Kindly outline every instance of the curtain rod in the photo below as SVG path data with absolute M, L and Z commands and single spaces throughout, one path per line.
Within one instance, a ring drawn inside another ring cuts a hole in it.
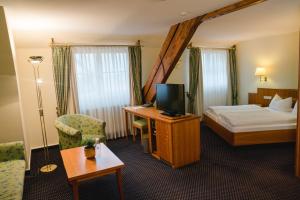
M 71 44 L 59 43 L 56 43 L 48 45 L 51 46 L 63 46 L 78 47 L 135 47 L 139 46 L 143 47 L 145 46 L 137 45 L 107 45 L 91 44 Z
M 50 47 L 57 46 L 62 46 L 79 47 L 138 47 L 136 46 L 145 47 L 140 44 L 140 40 L 138 40 L 136 45 L 108 45 L 92 44 L 82 44 L 66 43 L 56 43 L 54 42 L 54 38 L 51 38 L 51 43 L 49 45 Z
M 215 49 L 223 49 L 224 50 L 233 49 L 233 47 L 226 48 L 224 47 L 214 47 L 200 46 L 192 46 L 192 43 L 188 43 L 190 44 L 187 46 L 187 49 L 190 49 L 194 47 L 202 48 Z

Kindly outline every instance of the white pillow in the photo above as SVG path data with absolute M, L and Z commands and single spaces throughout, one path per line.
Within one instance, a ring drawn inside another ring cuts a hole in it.
M 276 94 L 272 100 L 269 105 L 269 109 L 270 108 L 274 110 L 285 112 L 290 112 L 291 110 L 292 103 L 292 99 L 293 98 L 289 97 L 285 99 L 282 99 L 281 97 Z
M 293 114 L 297 114 L 298 105 L 298 101 L 297 101 L 294 106 L 293 110 L 292 111 Z
M 278 100 L 282 100 L 282 99 L 279 95 L 275 94 L 275 95 L 272 99 L 269 105 L 269 109 L 270 108 L 274 107 L 276 103 Z

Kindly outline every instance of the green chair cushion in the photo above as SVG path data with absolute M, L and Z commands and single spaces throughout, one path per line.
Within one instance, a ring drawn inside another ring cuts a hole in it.
M 143 133 L 145 134 L 142 134 L 141 138 L 142 136 L 142 139 L 148 139 L 149 137 L 148 133 Z
M 138 126 L 143 128 L 147 128 L 147 120 L 145 119 L 138 119 L 140 120 L 135 120 L 133 121 L 133 125 Z
M 0 199 L 11 200 L 22 200 L 25 171 L 25 161 L 23 160 L 10 160 L 12 161 L 0 162 L 0 186 L 1 184 L 0 191 Z

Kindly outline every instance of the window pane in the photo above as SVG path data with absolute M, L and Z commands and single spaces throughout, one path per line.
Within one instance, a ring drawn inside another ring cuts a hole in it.
M 207 110 L 208 106 L 219 105 L 227 105 L 227 100 L 229 88 L 229 77 L 228 52 L 227 50 L 211 49 L 201 49 L 202 62 L 203 84 L 203 92 L 204 110 Z
M 129 63 L 128 48 L 126 47 L 78 47 L 72 49 L 73 55 L 73 64 L 76 71 L 76 77 L 77 83 L 79 109 L 80 113 L 90 115 L 106 121 L 107 125 L 107 132 L 113 135 L 110 138 L 119 137 L 125 131 L 125 127 L 122 112 L 122 107 L 129 105 L 130 99 Z

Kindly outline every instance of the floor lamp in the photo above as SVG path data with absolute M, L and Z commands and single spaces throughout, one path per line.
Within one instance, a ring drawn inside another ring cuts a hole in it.
M 43 61 L 43 57 L 41 56 L 32 56 L 27 60 L 32 64 L 34 75 L 35 83 L 38 106 L 38 109 L 40 122 L 42 135 L 43 143 L 44 157 L 46 164 L 39 170 L 42 172 L 46 173 L 54 171 L 57 167 L 57 165 L 55 164 L 50 164 L 50 160 L 48 148 L 47 135 L 46 131 L 44 115 L 43 108 L 42 96 L 41 91 L 41 87 L 42 79 L 40 79 L 39 68 L 39 64 Z

